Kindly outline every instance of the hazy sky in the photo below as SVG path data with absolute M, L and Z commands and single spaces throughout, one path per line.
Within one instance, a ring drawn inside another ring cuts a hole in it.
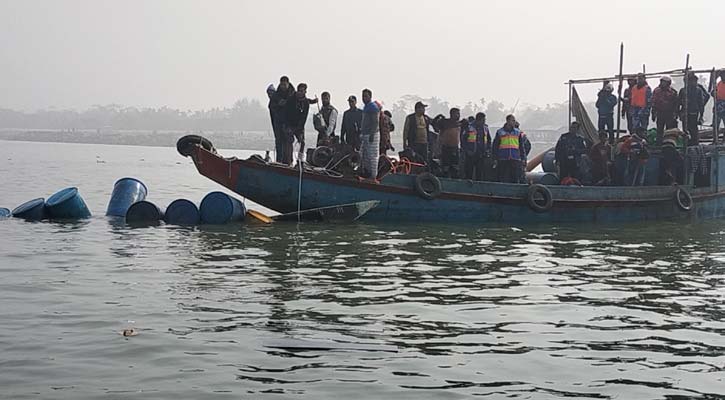
M 625 71 L 637 71 L 646 62 L 648 71 L 682 67 L 688 51 L 695 66 L 705 68 L 725 64 L 725 55 L 720 0 L 583 1 L 527 0 L 487 1 L 382 0 L 348 1 L 260 1 L 50 0 L 0 0 L 0 107 L 30 110 L 49 107 L 84 108 L 94 104 L 119 103 L 125 105 L 193 109 L 228 106 L 241 97 L 265 98 L 264 87 L 286 73 L 295 82 L 308 82 L 310 94 L 332 91 L 333 102 L 343 109 L 346 96 L 369 86 L 383 103 L 391 103 L 404 94 L 435 95 L 459 105 L 478 98 L 499 99 L 510 105 L 517 100 L 538 105 L 566 100 L 566 79 L 616 74 L 620 40 L 625 42 Z

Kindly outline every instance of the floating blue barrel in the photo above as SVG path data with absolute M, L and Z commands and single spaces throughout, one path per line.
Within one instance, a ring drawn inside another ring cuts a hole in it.
M 0 208 L 0 219 L 4 219 L 8 218 L 12 216 L 12 214 L 10 210 L 6 208 Z
M 164 219 L 166 223 L 176 225 L 197 225 L 200 221 L 200 213 L 198 207 L 192 202 L 186 199 L 176 199 L 168 206 L 164 215 Z
M 28 220 L 41 220 L 46 218 L 46 213 L 45 200 L 42 198 L 37 198 L 24 203 L 15 208 L 12 212 L 13 217 L 20 218 Z
M 246 213 L 246 209 L 242 202 L 222 192 L 215 191 L 208 194 L 203 198 L 200 207 L 200 218 L 202 223 L 207 224 L 225 224 L 234 221 L 239 221 L 243 220 Z
M 139 180 L 134 178 L 126 177 L 118 180 L 114 185 L 113 191 L 107 208 L 106 215 L 124 217 L 129 207 L 136 202 L 144 200 L 148 194 L 147 187 Z
M 125 215 L 125 219 L 127 223 L 136 224 L 154 224 L 163 219 L 163 213 L 156 205 L 148 201 L 142 200 L 131 205 L 128 209 Z
M 69 187 L 61 190 L 50 196 L 46 201 L 46 209 L 49 217 L 55 219 L 78 219 L 87 218 L 91 216 L 86 204 L 75 187 Z
M 535 184 L 550 185 L 559 185 L 560 181 L 558 175 L 554 173 L 540 172 L 530 172 L 526 174 L 526 180 Z

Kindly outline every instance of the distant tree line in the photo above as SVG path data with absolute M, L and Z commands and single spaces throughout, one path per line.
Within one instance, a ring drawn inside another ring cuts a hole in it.
M 6 109 L 0 109 L 0 128 L 20 129 L 85 130 L 150 130 L 199 131 L 271 131 L 267 106 L 256 99 L 245 98 L 235 102 L 231 107 L 192 111 L 187 111 L 165 107 L 157 108 L 147 108 L 125 107 L 117 104 L 103 105 L 96 105 L 84 111 L 51 109 L 32 112 L 25 112 Z M 506 115 L 513 112 L 526 129 L 534 129 L 542 127 L 560 127 L 566 125 L 567 117 L 567 103 L 550 104 L 543 107 L 524 105 L 515 110 L 499 101 L 481 98 L 478 102 L 469 102 L 460 109 L 463 117 L 473 116 L 480 111 L 485 112 L 490 125 L 496 126 L 504 121 Z M 395 124 L 402 128 L 405 116 L 412 112 L 415 102 L 422 101 L 429 106 L 426 113 L 432 117 L 438 114 L 447 115 L 451 106 L 447 101 L 436 97 L 423 98 L 416 95 L 406 95 L 391 103 L 386 103 L 386 107 L 393 113 Z M 597 118 L 592 104 L 587 104 L 592 118 Z M 341 116 L 347 105 L 336 104 Z

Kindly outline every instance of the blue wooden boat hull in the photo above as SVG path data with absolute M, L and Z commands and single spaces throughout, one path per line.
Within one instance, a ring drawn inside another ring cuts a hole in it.
M 682 187 L 693 197 L 693 207 L 689 212 L 678 207 L 675 198 L 676 186 L 615 187 L 593 187 L 549 186 L 554 200 L 552 208 L 545 212 L 536 212 L 527 204 L 528 185 L 446 179 L 441 179 L 442 193 L 433 200 L 423 199 L 414 189 L 415 175 L 387 175 L 380 183 L 328 176 L 312 172 L 303 172 L 300 209 L 318 208 L 377 199 L 381 203 L 362 217 L 362 221 L 397 222 L 451 222 L 476 224 L 491 223 L 525 224 L 580 223 L 620 223 L 641 221 L 708 218 L 719 218 L 725 216 L 725 194 L 714 187 L 700 188 Z M 190 153 L 200 173 L 241 195 L 268 208 L 283 213 L 297 211 L 299 170 L 276 164 L 269 164 L 254 160 L 227 159 L 198 146 Z M 713 168 L 713 182 L 717 182 L 717 171 L 723 168 Z

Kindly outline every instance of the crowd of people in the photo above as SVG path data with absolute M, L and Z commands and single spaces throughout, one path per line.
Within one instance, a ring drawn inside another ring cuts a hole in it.
M 703 124 L 706 107 L 711 97 L 715 98 L 716 106 L 714 126 L 719 126 L 725 119 L 725 71 L 719 71 L 719 80 L 710 91 L 698 82 L 697 74 L 691 73 L 686 75 L 687 85 L 678 92 L 672 86 L 672 79 L 668 76 L 662 76 L 658 86 L 653 90 L 649 87 L 644 74 L 631 77 L 621 99 L 614 95 L 612 83 L 605 82 L 597 97 L 596 105 L 598 112 L 599 143 L 589 146 L 577 133 L 581 127 L 575 121 L 566 134 L 562 135 L 556 146 L 555 157 L 562 183 L 635 186 L 644 184 L 645 167 L 650 156 L 649 146 L 656 146 L 660 151 L 657 184 L 664 185 L 684 182 L 684 157 L 679 147 L 700 145 L 699 126 Z M 626 119 L 629 133 L 615 140 L 614 111 L 621 100 L 622 105 L 621 116 Z M 648 143 L 648 129 L 650 118 L 656 125 L 653 136 Z M 682 131 L 679 126 L 678 120 L 682 120 Z
M 652 91 L 643 74 L 628 80 L 629 85 L 620 100 L 614 95 L 611 83 L 605 82 L 597 98 L 599 143 L 588 143 L 579 135 L 580 125 L 575 121 L 556 144 L 555 159 L 562 184 L 615 185 L 642 185 L 644 177 L 644 166 L 649 155 L 646 135 L 650 117 L 656 125 L 657 135 L 653 143 L 662 149 L 659 184 L 681 182 L 683 157 L 677 149 L 678 135 L 687 136 L 691 145 L 699 142 L 698 130 L 711 94 L 717 101 L 717 124 L 725 120 L 725 72 L 720 72 L 720 80 L 711 92 L 698 83 L 697 74 L 688 74 L 688 86 L 677 92 L 671 87 L 672 81 L 668 76 L 661 77 L 659 86 Z M 432 118 L 426 114 L 426 103 L 416 102 L 413 113 L 405 117 L 402 132 L 403 148 L 399 155 L 420 163 L 442 177 L 524 184 L 527 159 L 531 150 L 531 144 L 513 115 L 508 115 L 504 125 L 492 135 L 483 112 L 463 118 L 459 108 L 451 108 L 448 116 L 438 115 Z M 348 145 L 361 154 L 361 164 L 358 172 L 361 177 L 373 178 L 377 176 L 379 157 L 395 150 L 390 135 L 395 129 L 390 111 L 384 110 L 382 104 L 374 99 L 370 88 L 362 91 L 362 108 L 358 108 L 357 96 L 347 96 L 348 109 L 343 112 L 338 134 L 338 111 L 331 103 L 330 92 L 322 92 L 321 101 L 307 97 L 307 85 L 301 82 L 295 89 L 288 77 L 282 76 L 277 87 L 270 85 L 267 89 L 270 113 L 275 140 L 276 162 L 291 165 L 293 161 L 293 145 L 297 142 L 301 161 L 305 146 L 305 126 L 311 105 L 318 104 L 318 112 L 313 115 L 313 124 L 317 133 L 317 146 L 336 144 Z M 629 132 L 615 141 L 614 112 L 620 101 Z M 683 121 L 684 133 L 678 129 L 678 118 Z

